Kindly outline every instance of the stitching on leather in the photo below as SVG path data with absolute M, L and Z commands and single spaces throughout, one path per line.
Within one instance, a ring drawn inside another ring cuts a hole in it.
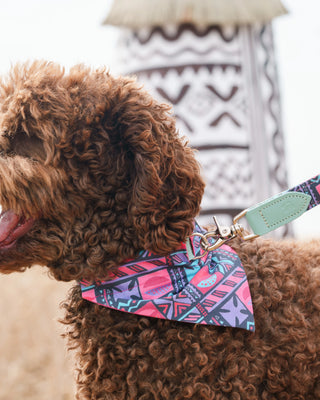
M 263 211 L 268 208 L 271 207 L 276 204 L 285 201 L 289 198 L 300 198 L 301 200 L 301 196 L 298 194 L 294 194 L 290 195 L 290 194 L 284 198 L 277 200 L 273 201 L 272 204 L 267 205 L 262 208 L 259 212 L 263 220 L 268 228 L 272 228 L 274 226 L 278 225 L 279 223 L 283 223 L 289 219 L 301 213 L 301 212 L 305 207 L 308 200 L 307 198 L 303 199 L 304 203 L 299 210 L 283 219 L 279 220 L 275 223 L 270 225 L 263 214 Z

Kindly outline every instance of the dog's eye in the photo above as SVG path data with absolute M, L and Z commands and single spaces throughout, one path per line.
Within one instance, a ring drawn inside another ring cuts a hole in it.
M 45 159 L 45 153 L 43 144 L 42 140 L 35 136 L 31 136 L 31 137 L 27 135 L 23 132 L 19 132 L 14 135 L 10 141 L 10 149 L 8 153 L 13 156 L 18 155 L 25 157 L 31 158 L 37 160 L 41 160 Z

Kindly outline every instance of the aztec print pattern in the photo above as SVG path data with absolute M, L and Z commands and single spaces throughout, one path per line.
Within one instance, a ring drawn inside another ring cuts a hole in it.
M 287 191 L 291 192 L 295 191 L 296 192 L 301 192 L 307 194 L 311 196 L 311 199 L 308 207 L 307 210 L 309 210 L 316 206 L 320 204 L 320 175 L 319 175 L 315 177 L 310 179 L 311 180 L 306 181 L 299 185 Z
M 183 322 L 242 328 L 251 331 L 255 330 L 251 296 L 245 271 L 239 258 L 233 249 L 226 245 L 195 260 L 189 261 L 185 244 L 181 244 L 181 248 L 167 256 L 159 256 L 147 251 L 142 251 L 137 259 L 128 261 L 118 268 L 117 272 L 110 276 L 111 280 L 92 283 L 85 281 L 81 282 L 82 297 L 91 302 L 110 308 L 140 315 Z M 195 235 L 192 239 L 193 250 L 196 256 L 201 255 L 200 237 Z M 206 233 L 196 223 L 194 232 Z
M 287 185 L 277 77 L 271 24 L 259 24 L 197 27 L 191 24 L 168 25 L 123 31 L 118 53 L 121 72 L 134 74 L 159 100 L 172 103 L 179 131 L 189 139 L 191 146 L 198 150 L 197 157 L 202 166 L 203 175 L 207 183 L 201 207 L 199 222 L 204 225 L 211 223 L 211 216 L 216 214 L 224 225 L 231 223 L 231 219 L 250 204 L 254 204 L 286 189 Z M 284 236 L 291 229 L 287 227 L 279 229 L 275 235 Z

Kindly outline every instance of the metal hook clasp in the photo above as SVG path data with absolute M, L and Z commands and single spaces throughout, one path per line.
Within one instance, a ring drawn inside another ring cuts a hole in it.
M 258 235 L 253 233 L 249 234 L 251 233 L 246 234 L 245 231 L 245 229 L 238 223 L 240 219 L 244 218 L 246 216 L 248 209 L 245 209 L 233 218 L 233 226 L 239 226 L 241 227 L 241 231 L 238 232 L 238 234 L 241 238 L 241 239 L 245 241 L 254 239 L 258 237 L 260 236 Z
M 221 226 L 215 216 L 213 216 L 214 223 L 215 225 L 215 229 L 211 231 L 206 232 L 205 234 L 198 232 L 193 233 L 188 239 L 187 244 L 187 248 L 189 259 L 199 259 L 207 255 L 207 253 L 214 250 L 218 248 L 228 241 L 234 238 L 242 228 L 239 226 L 235 227 L 233 224 L 231 227 Z M 195 237 L 200 236 L 200 245 L 203 251 L 199 256 L 196 256 L 193 251 L 190 241 L 190 237 Z M 209 238 L 215 239 L 214 243 L 210 242 Z
M 233 239 L 238 236 L 240 236 L 242 240 L 250 240 L 255 238 L 260 235 L 250 234 L 246 234 L 243 226 L 237 222 L 246 215 L 247 210 L 244 210 L 233 219 L 233 223 L 230 227 L 226 226 L 221 226 L 215 216 L 213 216 L 214 223 L 215 225 L 215 229 L 204 234 L 197 232 L 193 233 L 187 240 L 187 248 L 189 259 L 199 259 L 207 255 L 211 251 L 215 250 L 221 246 L 225 243 Z M 199 236 L 200 238 L 200 245 L 204 252 L 198 256 L 195 255 L 189 238 Z M 214 243 L 210 243 L 209 238 L 213 238 L 216 239 Z
M 207 237 L 212 237 L 216 238 L 216 239 L 215 243 L 207 247 L 206 251 L 212 251 L 220 247 L 220 246 L 236 237 L 243 228 L 239 225 L 235 226 L 236 225 L 231 225 L 230 227 L 226 226 L 221 226 L 215 216 L 213 216 L 213 218 L 216 228 L 215 230 L 206 234 Z

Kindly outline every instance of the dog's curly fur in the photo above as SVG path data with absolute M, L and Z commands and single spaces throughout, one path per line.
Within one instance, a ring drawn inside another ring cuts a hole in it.
M 134 257 L 143 248 L 159 254 L 166 254 L 176 249 L 192 231 L 194 219 L 199 211 L 204 185 L 191 149 L 179 137 L 168 106 L 156 102 L 130 78 L 114 78 L 106 71 L 77 66 L 68 73 L 53 63 L 36 62 L 31 64 L 16 66 L 1 84 L 0 115 L 0 201 L 2 208 L 35 221 L 31 229 L 12 246 L 0 248 L 0 272 L 7 273 L 24 270 L 34 264 L 46 265 L 57 280 L 102 279 L 125 260 Z M 119 312 L 82 300 L 78 283 L 73 289 L 64 305 L 66 312 L 64 323 L 69 326 L 67 334 L 71 348 L 78 349 L 78 399 L 102 400 L 263 399 L 313 400 L 320 397 L 320 243 L 275 242 L 268 240 L 257 240 L 250 243 L 234 243 L 248 275 L 255 311 L 256 333 L 236 329 L 201 326 L 138 316 Z

